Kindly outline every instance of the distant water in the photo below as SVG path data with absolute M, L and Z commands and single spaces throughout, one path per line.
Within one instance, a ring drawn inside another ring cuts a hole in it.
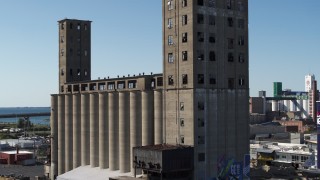
M 10 107 L 6 108 L 0 108 L 0 114 L 14 114 L 31 113 L 37 113 L 50 112 L 50 107 Z M 40 116 L 38 117 L 30 117 L 30 121 L 34 124 L 49 125 L 50 123 L 50 116 Z M 0 123 L 17 123 L 19 118 L 0 118 Z

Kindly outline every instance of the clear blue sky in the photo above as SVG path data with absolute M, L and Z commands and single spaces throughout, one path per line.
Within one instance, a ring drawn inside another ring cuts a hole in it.
M 101 77 L 143 73 L 162 73 L 162 23 L 161 0 L 64 0 L 45 1 L 37 0 L 22 1 L 14 0 L 0 0 L 0 15 L 1 19 L 0 38 L 0 89 L 0 107 L 33 106 L 50 106 L 50 94 L 58 93 L 58 30 L 57 21 L 66 18 L 73 18 L 93 21 L 92 26 L 92 79 Z M 318 80 L 320 76 L 320 19 L 320 0 L 249 0 L 249 22 L 250 82 L 251 96 L 257 96 L 258 90 L 266 90 L 268 95 L 272 96 L 272 81 L 283 81 L 283 88 L 290 88 L 294 90 L 304 90 L 304 76 L 309 73 L 314 73 Z

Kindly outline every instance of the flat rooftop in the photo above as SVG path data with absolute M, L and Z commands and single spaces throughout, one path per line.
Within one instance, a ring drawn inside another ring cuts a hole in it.
M 184 149 L 191 148 L 192 146 L 181 145 L 177 145 L 163 144 L 160 144 L 156 145 L 150 145 L 146 146 L 134 147 L 137 148 L 141 150 L 149 150 L 160 151 L 169 150 Z

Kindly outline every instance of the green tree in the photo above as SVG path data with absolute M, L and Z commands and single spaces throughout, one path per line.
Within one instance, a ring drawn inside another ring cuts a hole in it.
M 28 117 L 24 117 L 26 118 L 19 118 L 17 125 L 18 128 L 24 128 L 28 129 L 28 128 L 33 126 L 33 125 Z

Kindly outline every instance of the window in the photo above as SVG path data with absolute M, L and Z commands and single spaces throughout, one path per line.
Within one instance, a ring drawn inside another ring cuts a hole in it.
M 172 18 L 168 18 L 168 27 L 170 30 L 173 26 L 173 22 Z
M 203 136 L 198 136 L 198 144 L 204 144 L 205 142 L 205 137 Z
M 182 0 L 182 7 L 186 7 L 187 5 L 187 0 Z
M 80 30 L 81 29 L 81 25 L 79 23 L 77 26 L 77 30 Z
M 64 69 L 61 69 L 61 76 L 64 76 Z
M 228 88 L 230 89 L 234 89 L 234 78 L 228 78 Z
M 243 29 L 244 29 L 244 19 L 238 19 L 238 28 Z
M 69 49 L 70 55 L 71 57 L 73 53 L 73 49 L 71 48 Z
M 182 34 L 182 41 L 183 43 L 188 41 L 186 40 L 188 39 L 187 36 L 188 38 L 187 33 L 188 32 L 186 32 Z
M 211 74 L 209 77 L 209 84 L 216 84 L 216 80 Z
M 231 0 L 227 0 L 227 5 L 226 3 L 227 9 L 231 9 L 232 8 L 232 4 Z
M 209 15 L 209 25 L 215 25 L 215 16 L 213 15 Z
M 72 76 L 73 76 L 73 70 L 71 68 L 69 71 L 69 75 Z
M 301 156 L 301 162 L 304 162 L 310 158 L 307 156 Z
M 182 134 L 180 137 L 181 144 L 184 144 L 184 136 Z
M 87 56 L 88 54 L 87 50 L 84 50 L 84 55 Z
M 79 69 L 77 69 L 77 75 L 80 76 L 81 74 L 81 70 Z
M 187 15 L 183 15 L 182 18 L 182 25 L 187 25 L 188 18 Z
M 125 82 L 123 81 L 119 81 L 117 84 L 117 88 L 120 89 L 124 89 L 125 87 Z
M 198 57 L 197 57 L 199 61 L 203 61 L 204 59 L 204 53 L 201 51 L 197 51 Z
M 231 17 L 229 17 L 227 18 L 228 24 L 229 27 L 233 27 L 233 18 Z
M 88 74 L 88 72 L 86 68 L 84 71 L 84 76 L 87 76 Z
M 215 53 L 214 51 L 210 51 L 209 54 L 209 60 L 211 61 L 215 61 L 216 60 Z
M 244 36 L 240 36 L 239 39 L 238 45 L 239 44 L 241 46 L 245 45 L 244 44 Z
M 203 42 L 204 40 L 204 33 L 202 32 L 198 32 L 198 40 L 199 42 Z
M 64 56 L 64 49 L 61 49 L 60 52 L 61 56 Z
M 157 80 L 157 86 L 163 86 L 163 77 L 158 77 Z
M 180 102 L 180 111 L 184 111 L 184 102 Z
M 198 118 L 198 127 L 204 127 L 204 119 L 202 118 Z
M 239 84 L 240 86 L 244 86 L 245 85 L 244 78 L 240 78 L 239 80 Z
M 69 26 L 71 30 L 72 28 L 73 30 L 73 24 L 71 22 Z
M 241 13 L 242 12 L 245 10 L 244 3 L 240 1 L 239 3 L 238 1 L 238 9 Z
M 204 82 L 204 74 L 198 74 L 198 84 L 203 84 Z
M 168 53 L 168 62 L 170 63 L 174 63 L 174 58 L 173 53 Z
M 185 123 L 184 125 L 184 119 L 182 117 L 180 120 L 180 126 L 183 127 L 184 127 Z
M 173 37 L 174 36 L 170 35 L 168 37 L 168 45 L 173 45 Z
M 168 10 L 172 10 L 173 8 L 173 0 L 168 0 Z
M 60 41 L 62 44 L 64 41 L 64 36 L 61 36 Z
M 244 54 L 243 53 L 239 53 L 239 55 L 238 59 L 239 63 L 244 63 L 245 59 L 244 61 Z
M 168 85 L 174 85 L 174 80 L 172 75 L 169 75 L 168 78 Z
M 299 156 L 295 155 L 292 155 L 292 161 L 299 161 Z
M 84 30 L 87 30 L 88 26 L 87 28 L 87 24 L 84 25 Z
M 197 20 L 198 24 L 204 24 L 204 15 L 202 14 L 197 14 Z
M 228 62 L 233 62 L 234 60 L 234 58 L 233 53 L 228 53 Z
M 228 49 L 233 49 L 234 47 L 234 39 L 230 38 L 228 38 Z
M 203 6 L 204 5 L 204 1 L 202 0 L 198 0 L 198 4 L 199 6 Z
M 205 153 L 199 153 L 198 156 L 198 161 L 201 162 L 205 161 Z
M 135 80 L 132 80 L 128 81 L 128 88 L 131 89 L 136 88 L 136 85 L 137 81 Z
M 203 109 L 204 111 L 204 102 L 198 102 L 198 110 L 202 111 Z
M 188 84 L 188 75 L 186 74 L 182 74 L 182 84 Z
M 61 92 L 64 92 L 64 86 L 61 86 L 60 88 Z
M 182 59 L 183 61 L 187 61 L 188 57 L 188 52 L 186 51 L 182 51 Z
M 64 24 L 62 23 L 60 25 L 62 31 L 64 28 Z
M 209 36 L 209 42 L 211 43 L 215 43 L 215 34 L 214 33 L 210 33 Z
M 108 82 L 107 87 L 108 91 L 109 90 L 115 89 L 115 83 L 113 82 Z
M 215 8 L 216 6 L 215 2 L 216 4 L 215 0 L 209 0 L 208 2 L 208 6 L 211 7 Z

